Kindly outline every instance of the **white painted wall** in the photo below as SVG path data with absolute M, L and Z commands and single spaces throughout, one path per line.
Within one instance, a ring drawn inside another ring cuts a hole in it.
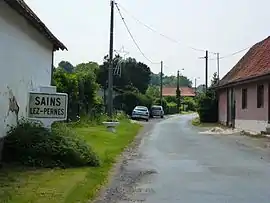
M 257 133 L 261 133 L 261 131 L 266 131 L 266 127 L 268 126 L 268 121 L 256 120 L 244 120 L 236 119 L 235 122 L 235 127 L 238 129 L 244 130 L 250 132 Z
M 15 124 L 16 118 L 14 113 L 10 113 L 8 117 L 7 116 L 9 105 L 9 97 L 13 94 L 16 98 L 20 108 L 19 117 L 26 116 L 27 98 L 27 92 L 30 90 L 36 90 L 37 87 L 41 85 L 48 86 L 50 83 L 51 72 L 52 54 L 53 45 L 43 36 L 37 31 L 22 17 L 13 10 L 2 0 L 0 0 L 0 72 L 0 137 L 4 137 L 8 124 Z

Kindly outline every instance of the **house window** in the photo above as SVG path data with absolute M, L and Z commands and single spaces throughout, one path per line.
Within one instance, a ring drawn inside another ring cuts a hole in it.
M 243 89 L 242 90 L 242 109 L 246 109 L 247 107 L 247 89 L 245 88 Z
M 257 108 L 263 108 L 264 104 L 264 85 L 258 85 L 257 88 Z

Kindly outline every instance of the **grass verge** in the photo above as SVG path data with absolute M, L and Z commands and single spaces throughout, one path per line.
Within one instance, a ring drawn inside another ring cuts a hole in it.
M 113 134 L 107 131 L 104 126 L 85 127 L 77 126 L 73 128 L 77 133 L 79 135 L 89 143 L 99 156 L 101 161 L 101 166 L 95 168 L 89 167 L 65 169 L 33 169 L 18 167 L 7 166 L 0 170 L 0 203 L 27 203 L 31 202 L 36 203 L 85 203 L 94 198 L 101 187 L 107 182 L 108 174 L 112 166 L 118 157 L 128 144 L 130 144 L 140 129 L 140 124 L 132 123 L 123 120 L 117 128 L 117 133 Z

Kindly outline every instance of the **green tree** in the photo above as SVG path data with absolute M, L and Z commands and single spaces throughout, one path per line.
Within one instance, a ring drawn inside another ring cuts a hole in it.
M 217 79 L 216 78 L 216 74 L 214 74 L 213 77 L 212 81 L 212 85 L 210 87 L 206 92 L 199 95 L 197 100 L 198 104 L 198 112 L 200 119 L 201 122 L 217 122 L 218 120 L 218 101 L 217 99 L 215 90 L 212 88 L 214 84 L 216 84 Z
M 151 74 L 150 84 L 154 86 L 159 86 L 160 84 L 160 75 L 161 73 L 156 74 L 152 73 Z
M 66 72 L 71 73 L 74 71 L 74 67 L 70 62 L 66 61 L 61 61 L 58 65 L 58 67 L 60 67 L 66 71 Z
M 99 71 L 99 67 L 98 63 L 94 62 L 91 62 L 91 61 L 87 63 L 81 63 L 75 66 L 77 67 L 74 67 L 76 73 L 77 72 L 92 72 L 96 74 L 97 74 L 98 69 Z
M 176 87 L 177 83 L 177 77 L 172 75 L 173 76 L 168 76 L 164 75 L 163 78 L 163 85 L 167 87 Z M 185 76 L 180 76 L 180 78 L 179 83 L 180 87 L 192 87 L 192 81 L 190 80 Z M 156 74 L 152 73 L 151 76 L 150 84 L 153 85 L 160 85 L 160 73 Z
M 216 71 L 213 75 L 213 77 L 211 81 L 211 86 L 209 87 L 213 87 L 217 85 L 218 83 L 218 75 Z
M 98 102 L 97 96 L 96 94 L 99 86 L 96 82 L 96 76 L 95 72 L 97 71 L 99 67 L 97 63 L 93 62 L 86 63 L 82 63 L 73 68 L 73 70 L 71 73 L 67 71 L 62 67 L 56 68 L 53 74 L 53 81 L 57 88 L 57 91 L 67 93 L 69 98 L 68 105 L 68 115 L 69 119 L 74 119 L 78 115 L 92 114 L 91 113 Z
M 68 118 L 71 119 L 77 116 L 78 112 L 79 96 L 79 87 L 77 77 L 77 75 L 73 73 L 69 73 L 65 72 L 65 70 L 61 68 L 57 68 L 54 73 L 53 78 L 58 92 L 68 93 Z
M 147 90 L 146 91 L 146 95 L 153 98 L 157 98 L 160 97 L 160 87 L 152 85 L 149 85 Z
M 146 91 L 150 82 L 151 77 L 151 73 L 150 69 L 147 65 L 140 62 L 138 62 L 133 58 L 129 58 L 125 60 L 123 60 L 120 56 L 116 56 L 113 61 L 115 67 L 119 64 L 120 64 L 121 70 L 121 75 L 114 75 L 113 78 L 114 82 L 114 86 L 120 89 L 123 89 L 128 86 L 133 86 L 139 90 L 143 95 Z M 100 68 L 97 72 L 97 81 L 102 87 L 106 89 L 107 88 L 107 84 L 108 72 L 109 62 L 107 57 L 104 58 L 104 62 L 100 67 Z

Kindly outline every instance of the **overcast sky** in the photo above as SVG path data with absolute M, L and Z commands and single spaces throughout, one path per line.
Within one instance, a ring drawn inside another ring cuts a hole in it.
M 270 15 L 269 11 L 270 5 L 270 0 L 261 0 L 257 1 L 253 0 L 116 0 L 124 9 L 122 12 L 129 27 L 140 47 L 147 57 L 154 62 L 165 61 L 164 73 L 168 75 L 175 75 L 178 69 L 184 68 L 183 74 L 194 81 L 194 77 L 200 77 L 199 83 L 203 83 L 205 79 L 204 69 L 205 61 L 197 58 L 204 55 L 204 52 L 193 51 L 190 47 L 206 50 L 207 49 L 212 52 L 220 52 L 221 56 L 227 55 L 250 46 L 259 41 L 269 36 L 269 29 Z M 55 58 L 55 64 L 58 64 L 61 60 L 65 60 L 69 61 L 75 65 L 82 62 L 93 61 L 101 63 L 104 56 L 108 53 L 109 47 L 109 30 L 110 8 L 109 0 L 25 0 L 34 11 L 55 35 L 68 47 L 69 51 L 61 52 L 57 52 Z M 128 34 L 116 9 L 115 16 L 115 49 L 118 50 L 123 46 L 130 56 L 149 65 L 152 71 L 156 73 L 160 72 L 160 66 L 151 64 L 140 53 L 135 46 Z M 220 60 L 220 70 L 221 76 L 224 76 L 247 51 L 244 51 L 239 54 Z M 146 24 L 154 28 L 159 32 L 172 38 L 181 43 L 174 43 L 156 33 L 152 32 L 140 24 L 131 17 L 132 15 Z M 216 60 L 209 60 L 209 80 L 216 69 Z M 215 55 L 209 53 L 209 58 L 215 58 Z

